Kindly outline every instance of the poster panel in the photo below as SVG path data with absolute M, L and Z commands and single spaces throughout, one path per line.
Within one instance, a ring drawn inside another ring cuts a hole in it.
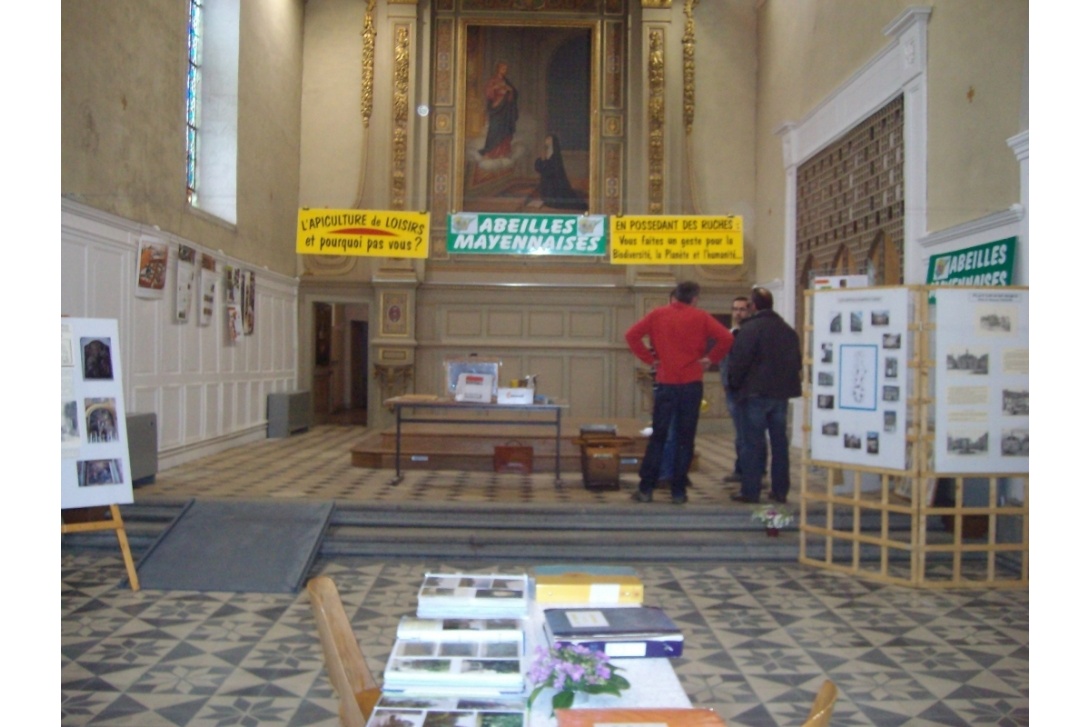
M 1000 289 L 944 287 L 932 290 L 935 301 L 935 471 L 939 473 L 1024 473 L 1029 471 L 1028 427 L 1029 421 L 1029 384 L 1028 291 L 1024 289 Z
M 811 388 L 812 458 L 817 460 L 898 470 L 906 469 L 906 419 L 911 380 L 907 368 L 913 341 L 908 335 L 908 327 L 914 316 L 912 299 L 907 288 L 857 288 L 815 291 L 813 298 L 814 345 Z
M 133 499 L 117 320 L 104 319 L 61 318 L 62 431 L 61 452 L 61 509 L 133 503 Z
M 741 265 L 744 261 L 743 218 L 735 215 L 727 216 L 695 215 L 677 216 L 648 215 L 644 216 L 615 216 L 610 218 L 610 258 L 612 264 L 655 264 Z

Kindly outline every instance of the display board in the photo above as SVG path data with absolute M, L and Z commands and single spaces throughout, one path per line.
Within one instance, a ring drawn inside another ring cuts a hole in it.
M 1028 318 L 1029 292 L 1024 289 L 968 288 L 934 288 L 935 350 L 935 436 L 934 469 L 936 473 L 1025 473 L 1029 471 L 1029 361 Z
M 906 469 L 906 417 L 911 385 L 908 369 L 913 339 L 909 334 L 909 323 L 914 320 L 914 306 L 907 287 L 816 290 L 813 295 L 813 328 L 811 420 L 813 429 L 811 440 L 812 459 L 898 470 Z
M 61 318 L 62 431 L 61 442 L 61 509 L 133 503 L 133 495 L 128 446 L 117 321 L 108 319 Z

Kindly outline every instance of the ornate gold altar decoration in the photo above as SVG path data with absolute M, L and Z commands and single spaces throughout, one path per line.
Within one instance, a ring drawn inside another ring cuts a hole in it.
M 409 393 L 411 383 L 413 379 L 413 372 L 414 366 L 410 364 L 402 365 L 389 365 L 375 364 L 374 369 L 374 378 L 379 381 L 380 397 L 382 401 Z M 388 410 L 393 411 L 392 405 Z
M 408 25 L 398 24 L 395 33 L 394 61 L 393 136 L 391 180 L 391 208 L 397 210 L 405 209 L 406 186 L 406 173 L 408 149 L 409 98 L 410 38 Z
M 693 18 L 693 9 L 700 0 L 686 0 L 684 11 L 686 17 L 684 34 L 682 39 L 683 53 L 683 106 L 685 131 L 687 136 L 691 135 L 695 111 L 695 24 Z
M 361 116 L 363 120 L 363 135 L 355 209 L 362 209 L 366 181 L 367 141 L 370 119 L 373 112 L 375 43 L 377 34 L 374 23 L 374 13 L 377 0 L 368 0 L 361 33 L 362 39 L 361 62 Z
M 374 63 L 375 41 L 377 33 L 373 21 L 376 0 L 369 0 L 361 35 L 363 39 L 362 45 L 361 70 L 361 114 L 363 118 L 365 128 L 369 127 L 369 123 L 373 110 Z
M 663 214 L 664 181 L 665 82 L 664 35 L 663 29 L 650 29 L 649 34 L 648 82 L 649 88 L 648 112 L 649 124 L 649 198 L 648 213 L 653 214 Z

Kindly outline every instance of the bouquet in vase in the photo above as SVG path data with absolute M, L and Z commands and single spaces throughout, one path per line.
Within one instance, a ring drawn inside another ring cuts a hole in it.
M 570 708 L 574 702 L 576 693 L 621 695 L 621 691 L 630 687 L 629 682 L 617 672 L 622 670 L 610 662 L 608 655 L 580 645 L 572 645 L 555 648 L 538 647 L 528 675 L 533 686 L 528 702 L 530 707 L 543 689 L 550 688 L 556 690 L 551 703 L 553 710 Z

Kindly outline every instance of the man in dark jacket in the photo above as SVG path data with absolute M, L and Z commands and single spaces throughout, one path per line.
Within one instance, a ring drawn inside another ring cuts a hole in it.
M 742 459 L 742 489 L 732 500 L 753 503 L 759 502 L 760 480 L 767 455 L 766 430 L 771 450 L 771 500 L 785 504 L 790 485 L 787 419 L 788 399 L 801 396 L 801 354 L 798 334 L 773 309 L 773 296 L 766 288 L 753 288 L 751 299 L 754 312 L 743 322 L 730 353 L 728 376 L 730 388 L 735 392 L 739 403 L 745 446 Z

